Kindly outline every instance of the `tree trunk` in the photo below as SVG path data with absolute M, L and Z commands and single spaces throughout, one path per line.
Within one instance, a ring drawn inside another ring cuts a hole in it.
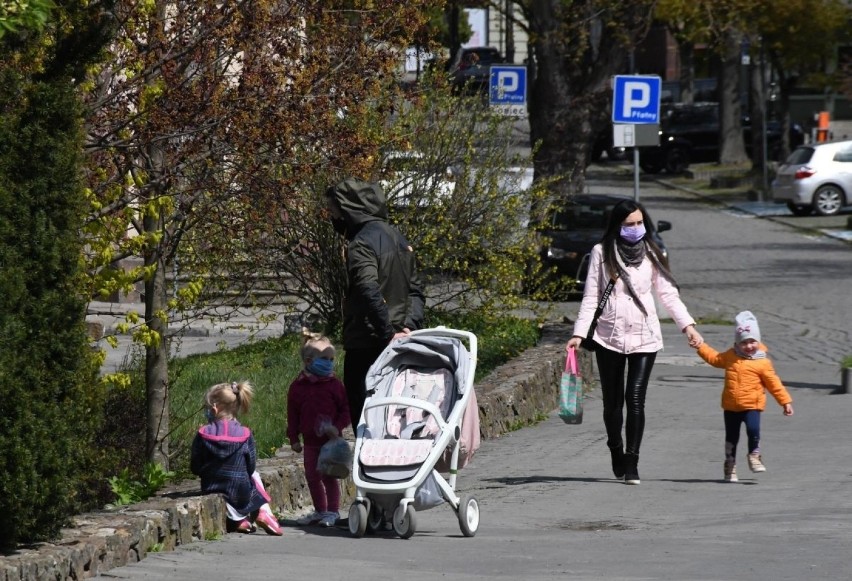
M 719 85 L 720 92 L 720 163 L 724 165 L 731 164 L 744 164 L 749 161 L 745 148 L 742 129 L 742 112 L 740 82 L 742 33 L 736 31 L 729 31 L 725 34 Z
M 585 169 L 589 163 L 592 145 L 597 132 L 605 128 L 599 122 L 611 113 L 611 76 L 624 71 L 628 48 L 647 32 L 653 11 L 653 2 L 615 3 L 612 13 L 602 14 L 597 3 L 592 1 L 533 0 L 526 6 L 530 29 L 530 126 L 531 144 L 534 150 L 534 179 L 554 178 L 555 182 L 550 188 L 555 197 L 563 198 L 584 192 L 585 186 Z
M 679 42 L 679 49 L 681 64 L 679 81 L 680 87 L 680 102 L 688 104 L 693 104 L 695 95 L 694 82 L 695 69 L 694 68 L 694 47 L 693 43 L 687 41 Z
M 750 144 L 752 153 L 751 157 L 754 169 L 762 172 L 764 163 L 764 141 L 766 110 L 766 95 L 765 88 L 764 67 L 762 62 L 758 63 L 753 62 L 750 67 L 749 117 L 750 117 L 751 140 Z
M 165 470 L 169 469 L 169 402 L 168 393 L 169 389 L 168 364 L 169 349 L 167 335 L 169 321 L 158 314 L 168 312 L 167 299 L 166 266 L 161 254 L 156 247 L 145 255 L 145 266 L 154 266 L 152 278 L 145 280 L 145 321 L 150 330 L 158 335 L 160 339 L 146 346 L 145 372 L 146 394 L 146 448 L 148 461 L 161 465 Z M 161 216 L 144 218 L 146 232 L 163 231 L 163 220 Z

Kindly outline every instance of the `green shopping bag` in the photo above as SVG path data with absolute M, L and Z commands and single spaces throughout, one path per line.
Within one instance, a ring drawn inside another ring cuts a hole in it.
M 559 416 L 565 423 L 572 424 L 578 424 L 582 422 L 583 410 L 583 381 L 580 375 L 575 348 L 570 348 L 567 353 L 565 367 L 561 377 L 560 388 L 560 399 Z

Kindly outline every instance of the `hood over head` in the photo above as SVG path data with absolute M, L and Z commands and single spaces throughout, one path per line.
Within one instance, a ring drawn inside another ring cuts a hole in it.
M 327 189 L 326 196 L 334 200 L 340 209 L 347 227 L 347 236 L 349 237 L 360 229 L 367 222 L 378 220 L 387 220 L 387 203 L 385 193 L 379 184 L 361 181 L 353 178 L 348 178 Z
M 238 421 L 234 420 L 217 419 L 216 421 L 204 425 L 199 428 L 198 433 L 202 439 L 206 448 L 212 455 L 223 459 L 228 457 L 239 450 L 251 435 L 249 428 L 241 425 Z

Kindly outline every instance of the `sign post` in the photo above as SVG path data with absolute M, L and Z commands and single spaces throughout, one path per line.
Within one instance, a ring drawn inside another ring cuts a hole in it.
M 657 76 L 633 75 L 616 75 L 613 81 L 613 109 L 612 114 L 614 144 L 620 146 L 633 146 L 634 170 L 634 199 L 639 201 L 639 146 L 650 145 L 659 145 L 659 135 L 658 131 L 661 89 L 662 83 L 661 78 Z M 656 126 L 652 129 L 639 128 L 640 126 Z

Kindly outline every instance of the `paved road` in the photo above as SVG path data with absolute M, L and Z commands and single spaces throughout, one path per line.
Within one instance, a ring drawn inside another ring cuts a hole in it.
M 454 513 L 444 505 L 418 514 L 418 531 L 409 541 L 382 534 L 355 540 L 345 530 L 286 527 L 284 537 L 227 535 L 222 541 L 196 543 L 174 552 L 152 555 L 138 564 L 109 571 L 105 576 L 126 579 L 373 579 L 379 576 L 421 581 L 440 579 L 485 579 L 736 580 L 852 579 L 848 554 L 852 542 L 851 447 L 847 445 L 852 395 L 834 393 L 839 383 L 838 360 L 852 351 L 849 334 L 852 327 L 850 246 L 844 242 L 801 235 L 788 226 L 736 212 L 709 209 L 690 196 L 646 186 L 641 195 L 656 219 L 670 219 L 675 228 L 665 236 L 686 302 L 696 317 L 729 319 L 742 308 L 755 311 L 779 372 L 794 397 L 796 414 L 786 419 L 772 402 L 763 418 L 763 454 L 769 471 L 756 477 L 748 472 L 740 457 L 740 483 L 722 483 L 723 431 L 719 399 L 722 373 L 701 363 L 672 324 L 665 325 L 666 347 L 655 367 L 648 398 L 646 435 L 640 464 L 641 486 L 630 487 L 612 479 L 600 416 L 601 404 L 594 394 L 587 401 L 585 423 L 567 426 L 554 416 L 536 426 L 484 443 L 472 464 L 460 473 L 458 488 L 472 492 L 481 500 L 482 522 L 476 538 L 462 538 Z M 725 348 L 732 340 L 730 325 L 702 325 L 702 331 L 710 344 Z M 629 182 L 590 183 L 592 189 L 630 193 Z

